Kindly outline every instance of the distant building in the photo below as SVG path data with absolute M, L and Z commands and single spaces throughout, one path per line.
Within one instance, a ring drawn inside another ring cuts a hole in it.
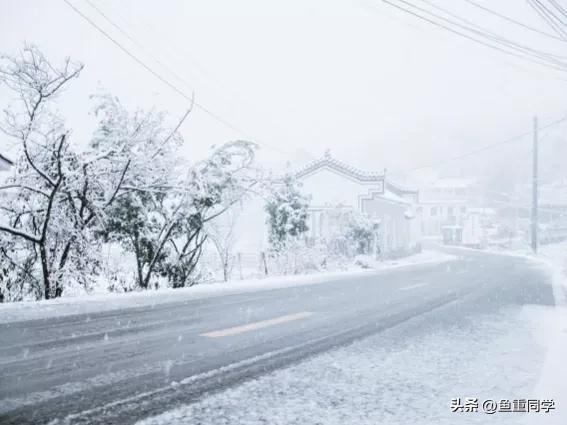
M 475 245 L 479 243 L 476 239 L 477 234 L 480 238 L 480 233 L 477 229 L 479 221 L 475 210 L 480 204 L 480 192 L 478 183 L 475 179 L 465 178 L 441 178 L 420 189 L 420 201 L 418 210 L 422 215 L 423 231 L 424 237 L 440 239 L 448 239 L 452 243 L 468 242 L 463 240 L 463 235 L 475 235 L 475 240 L 470 242 Z

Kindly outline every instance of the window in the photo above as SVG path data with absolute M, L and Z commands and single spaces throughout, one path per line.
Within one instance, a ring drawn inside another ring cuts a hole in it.
M 438 212 L 436 206 L 432 207 L 431 208 L 430 215 L 432 216 L 436 216 Z

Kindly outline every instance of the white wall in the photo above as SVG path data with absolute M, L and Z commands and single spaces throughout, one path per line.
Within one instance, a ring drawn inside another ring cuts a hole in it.
M 364 183 L 355 181 L 343 175 L 341 175 L 327 167 L 322 167 L 311 174 L 301 178 L 302 187 L 301 189 L 304 193 L 312 195 L 311 203 L 311 207 L 334 206 L 341 204 L 355 209 L 359 209 L 358 199 L 360 195 L 366 195 L 372 190 L 377 190 L 381 189 L 381 182 L 376 182 Z

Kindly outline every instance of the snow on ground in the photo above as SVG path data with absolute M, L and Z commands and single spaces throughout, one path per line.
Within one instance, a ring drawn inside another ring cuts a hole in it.
M 552 273 L 556 306 L 553 319 L 549 323 L 545 330 L 548 336 L 548 343 L 544 366 L 536 390 L 539 394 L 546 392 L 554 395 L 555 399 L 563 406 L 567 406 L 567 288 L 567 241 L 560 243 L 540 246 L 539 254 L 535 258 Z M 567 417 L 561 422 L 556 423 L 563 425 L 567 423 Z M 534 425 L 539 424 L 534 421 Z
M 448 424 L 566 424 L 567 400 L 567 313 L 563 291 L 567 289 L 567 244 L 543 247 L 539 256 L 532 258 L 536 267 L 545 267 L 553 273 L 557 306 L 553 307 L 533 306 L 517 307 L 468 319 L 461 315 L 458 305 L 451 306 L 433 321 L 423 316 L 349 346 L 328 352 L 301 363 L 218 393 L 194 403 L 142 421 L 137 425 L 187 424 L 299 425 L 366 424 L 371 425 Z M 451 412 L 450 405 L 454 397 L 476 397 L 481 402 L 486 399 L 554 399 L 557 409 L 547 413 L 497 413 L 490 416 L 484 413 Z
M 451 398 L 508 399 L 531 398 L 541 370 L 541 358 L 545 355 L 546 337 L 542 331 L 550 318 L 549 311 L 542 307 L 522 308 L 484 316 L 473 321 L 454 321 L 458 306 L 438 322 L 431 324 L 431 319 L 418 318 L 352 345 L 323 354 L 297 365 L 278 371 L 208 397 L 197 402 L 142 421 L 138 425 L 186 424 L 311 425 L 356 424 L 360 425 L 461 424 L 520 424 L 529 416 L 516 413 L 489 415 L 482 413 L 451 413 Z M 540 424 L 549 422 L 557 412 L 536 414 Z
M 541 261 L 545 262 L 548 267 L 553 270 L 554 276 L 554 281 L 563 291 L 563 295 L 558 294 L 560 297 L 567 298 L 567 241 L 562 243 L 546 245 L 540 247 L 540 253 L 539 257 Z
M 315 273 L 306 275 L 282 276 L 259 279 L 235 280 L 225 283 L 204 284 L 188 288 L 173 289 L 167 288 L 139 292 L 92 294 L 35 302 L 0 303 L 0 323 L 5 323 L 26 320 L 41 319 L 85 313 L 90 313 L 136 307 L 149 307 L 160 304 L 227 295 L 304 285 L 317 284 L 341 280 L 347 277 L 364 274 L 385 272 L 399 268 L 428 264 L 435 264 L 453 260 L 454 256 L 435 251 L 426 251 L 395 261 L 374 262 L 371 269 L 353 268 L 347 271 Z

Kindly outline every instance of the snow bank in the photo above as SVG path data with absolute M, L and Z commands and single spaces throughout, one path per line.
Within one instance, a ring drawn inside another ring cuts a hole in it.
M 541 398 L 553 398 L 558 405 L 564 410 L 567 405 L 567 363 L 564 359 L 567 359 L 567 241 L 559 243 L 546 245 L 540 245 L 538 254 L 534 254 L 528 247 L 522 249 L 510 250 L 486 251 L 494 254 L 524 257 L 531 261 L 534 266 L 541 268 L 551 275 L 555 304 L 555 308 L 548 312 L 545 322 L 545 326 L 541 326 L 540 339 L 546 348 L 542 370 L 537 383 L 534 389 L 533 394 Z M 539 417 L 527 417 L 523 423 L 537 425 L 542 423 Z M 559 424 L 563 425 L 567 422 L 565 415 L 556 420 L 546 420 L 546 424 Z
M 435 264 L 453 260 L 454 256 L 435 251 L 426 251 L 403 259 L 373 264 L 374 268 L 368 269 L 353 268 L 348 271 L 316 273 L 317 274 L 272 277 L 261 279 L 236 280 L 225 283 L 204 284 L 188 288 L 173 289 L 169 288 L 139 292 L 121 293 L 110 293 L 76 296 L 36 302 L 24 302 L 0 304 L 0 323 L 6 323 L 26 320 L 41 319 L 78 314 L 99 312 L 127 308 L 150 307 L 161 304 L 220 296 L 304 285 L 318 284 L 337 281 L 353 276 L 384 272 L 400 268 L 418 265 Z
M 545 338 L 545 343 L 547 347 L 544 366 L 539 380 L 535 390 L 535 395 L 546 395 L 554 398 L 557 404 L 562 408 L 564 415 L 561 420 L 545 422 L 548 424 L 564 425 L 567 421 L 565 415 L 567 403 L 567 284 L 567 242 L 541 246 L 540 251 L 536 258 L 540 265 L 550 271 L 554 288 L 554 296 L 556 304 L 552 319 L 542 331 L 542 338 Z M 536 425 L 541 424 L 534 418 L 530 418 L 534 420 L 525 423 Z

